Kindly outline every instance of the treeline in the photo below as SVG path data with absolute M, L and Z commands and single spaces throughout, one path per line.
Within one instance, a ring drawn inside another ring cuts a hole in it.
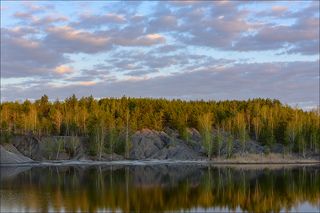
M 280 143 L 287 147 L 288 152 L 298 151 L 304 154 L 306 150 L 318 151 L 320 147 L 320 134 L 319 113 L 315 111 L 307 112 L 281 104 L 278 100 L 262 99 L 254 99 L 246 101 L 192 101 L 140 98 L 104 98 L 96 101 L 92 96 L 79 99 L 74 95 L 62 101 L 50 102 L 46 95 L 31 103 L 28 99 L 22 103 L 16 102 L 7 102 L 1 103 L 1 132 L 3 136 L 32 133 L 38 135 L 85 136 L 91 136 L 100 154 L 106 143 L 113 151 L 113 146 L 122 141 L 122 146 L 127 149 L 129 137 L 132 133 L 143 128 L 148 128 L 161 131 L 167 128 L 178 130 L 181 138 L 188 141 L 189 135 L 188 128 L 197 128 L 202 136 L 204 144 L 210 157 L 213 143 L 221 144 L 222 139 L 219 135 L 223 133 L 229 133 L 229 146 L 235 138 L 244 145 L 250 138 L 264 145 L 270 146 L 275 143 Z M 214 139 L 211 134 L 213 129 L 218 136 Z

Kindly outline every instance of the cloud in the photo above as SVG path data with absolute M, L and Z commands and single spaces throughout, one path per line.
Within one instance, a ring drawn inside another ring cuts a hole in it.
M 153 49 L 153 52 L 156 53 L 166 53 L 173 52 L 181 50 L 182 50 L 186 47 L 183 45 L 169 44 L 167 45 L 163 45 L 157 48 L 158 49 Z
M 288 9 L 289 8 L 285 6 L 275 5 L 276 6 L 272 6 L 272 11 L 277 13 L 281 13 L 287 11 Z
M 154 50 L 143 52 L 119 51 L 109 54 L 108 57 L 105 61 L 109 66 L 109 70 L 113 72 L 121 72 L 131 76 L 139 76 L 151 74 L 160 73 L 164 71 L 167 73 L 171 72 L 170 69 L 176 72 L 181 72 L 199 69 L 205 67 L 226 66 L 234 62 L 234 60 L 228 60 L 219 58 L 215 58 L 205 55 L 188 53 L 187 51 L 181 52 L 168 52 L 160 55 L 157 48 Z
M 54 70 L 56 73 L 61 74 L 66 74 L 71 73 L 73 72 L 73 68 L 69 66 L 63 65 L 59 65 L 61 66 L 57 66 Z
M 32 19 L 33 17 L 32 13 L 26 12 L 17 12 L 12 15 L 16 18 L 23 20 L 28 19 Z
M 144 77 L 151 73 L 154 73 L 159 72 L 158 70 L 154 69 L 150 70 L 137 70 L 128 72 L 124 75 L 128 76 L 132 76 L 137 77 L 144 76 Z
M 284 48 L 288 46 L 299 46 L 302 42 L 305 46 L 309 46 L 306 43 L 317 41 L 319 41 L 319 22 L 317 18 L 308 18 L 304 19 L 301 19 L 293 25 L 289 26 L 278 25 L 280 26 L 267 26 L 262 28 L 254 35 L 250 35 L 240 38 L 238 42 L 234 45 L 233 49 L 242 51 L 253 50 L 264 50 L 277 49 Z M 314 47 L 314 49 L 308 52 L 315 52 L 317 47 Z
M 8 28 L 1 28 L 1 35 L 10 37 L 23 38 L 28 35 L 31 35 L 36 34 L 40 31 L 32 27 L 28 26 L 14 26 L 16 27 Z
M 176 29 L 178 25 L 178 21 L 176 17 L 172 15 L 163 15 L 165 16 L 158 17 L 154 19 L 153 19 L 148 23 L 148 27 L 147 32 L 163 32 L 167 31 L 176 30 Z
M 7 82 L 3 89 L 5 96 L 14 99 L 20 97 L 41 96 L 43 92 L 53 96 L 68 96 L 73 93 L 84 95 L 109 96 L 120 96 L 124 95 L 195 99 L 206 98 L 222 99 L 227 98 L 242 99 L 259 96 L 264 97 L 279 98 L 287 103 L 315 103 L 316 97 L 318 61 L 308 62 L 302 60 L 314 60 L 319 54 L 319 1 L 307 2 L 302 8 L 297 8 L 294 3 L 288 4 L 276 2 L 224 1 L 192 1 L 167 2 L 128 2 L 107 2 L 102 9 L 88 4 L 77 7 L 71 2 L 62 5 L 52 2 L 53 6 L 35 3 L 14 7 L 7 3 L 0 6 L 4 19 L 1 28 L 1 77 Z M 283 59 L 291 62 L 274 62 L 271 58 L 277 57 L 279 53 Z M 250 58 L 250 64 L 240 62 L 247 53 Z M 258 57 L 252 57 L 253 51 L 260 51 Z M 10 5 L 10 10 L 2 10 L 6 5 Z M 267 63 L 253 63 L 257 61 L 267 61 Z
M 311 41 L 303 41 L 296 44 L 291 48 L 286 51 L 286 53 L 293 54 L 313 55 L 319 55 L 320 50 L 319 49 L 320 47 L 319 40 L 313 40 Z
M 89 32 L 81 30 L 77 30 L 69 26 L 58 26 L 54 27 L 47 28 L 47 34 L 44 40 L 48 47 L 55 49 L 64 53 L 75 53 L 79 52 L 90 53 L 94 53 L 104 51 L 110 47 L 110 38 L 104 35 L 99 35 L 96 33 Z
M 247 16 L 247 11 L 238 8 L 237 3 L 231 2 L 221 3 L 223 2 L 212 2 L 208 3 L 200 2 L 201 3 L 190 4 L 193 6 L 184 6 L 180 7 L 180 3 L 176 10 L 170 15 L 175 16 L 179 24 L 172 30 L 176 39 L 177 40 L 189 45 L 193 45 L 205 47 L 209 47 L 225 49 L 230 49 L 234 41 L 242 36 L 242 34 L 248 31 L 255 26 L 255 23 L 251 23 L 246 20 Z
M 70 85 L 66 84 L 62 87 L 58 88 L 46 88 L 37 89 L 32 87 L 14 94 L 17 97 L 39 98 L 44 92 L 54 98 L 57 94 L 60 97 L 66 97 L 73 93 L 79 96 L 89 95 L 92 94 L 97 97 L 113 96 L 120 97 L 124 95 L 138 97 L 158 97 L 173 98 L 196 99 L 212 99 L 216 100 L 233 99 L 245 99 L 258 97 L 269 98 L 276 98 L 286 103 L 302 103 L 310 101 L 312 105 L 316 105 L 319 101 L 318 93 L 319 83 L 318 75 L 319 65 L 319 61 L 311 61 L 313 62 L 267 63 L 236 64 L 230 67 L 207 69 L 174 74 L 166 76 L 161 76 L 150 78 L 139 78 L 135 81 L 127 80 L 108 82 L 100 82 L 91 86 L 89 90 L 79 85 Z M 7 88 L 6 95 L 13 95 L 14 92 Z M 34 92 L 29 92 L 35 90 Z
M 64 55 L 54 50 L 47 47 L 41 40 L 34 38 L 29 38 L 37 31 L 32 28 L 14 28 L 13 30 L 1 29 L 1 77 L 4 78 L 21 77 L 44 76 L 49 75 L 52 69 L 56 67 L 59 64 L 65 63 L 69 61 Z
M 61 22 L 67 22 L 69 19 L 65 16 L 59 16 L 55 15 L 57 16 L 45 16 L 41 18 L 35 17 L 33 17 L 32 22 L 31 24 L 38 27 L 41 26 L 47 26 L 45 25 L 55 24 Z
M 27 11 L 34 13 L 43 13 L 47 11 L 48 10 L 52 10 L 56 7 L 54 5 L 50 4 L 42 5 L 38 5 L 31 2 L 23 2 L 23 4 Z
M 92 81 L 84 81 L 77 83 L 82 86 L 91 86 L 96 84 L 96 82 Z
M 121 24 L 126 22 L 126 19 L 124 15 L 111 13 L 107 13 L 107 14 L 102 15 L 84 14 L 80 15 L 79 20 L 78 22 L 71 23 L 71 25 L 76 27 L 83 28 L 96 28 L 102 26 L 107 26 L 111 24 Z
M 177 4 L 173 3 L 177 8 L 173 13 L 171 9 L 166 15 L 174 16 L 179 24 L 171 29 L 176 39 L 190 45 L 217 48 L 222 50 L 243 51 L 256 51 L 289 49 L 301 45 L 311 47 L 319 37 L 319 3 L 311 2 L 306 8 L 296 11 L 289 10 L 287 6 L 270 4 L 264 11 L 256 13 L 241 7 L 239 2 L 219 2 L 206 3 L 201 2 Z M 295 23 L 291 25 L 280 25 L 273 19 L 269 21 L 262 21 L 258 18 L 269 16 L 276 18 L 290 18 L 295 20 Z M 316 47 L 313 51 L 301 51 L 300 54 L 306 54 L 316 53 Z M 160 27 L 154 26 L 154 29 L 162 29 L 159 22 Z M 301 48 L 294 48 L 297 52 Z M 243 5 L 250 3 L 244 3 Z M 310 44 L 305 43 L 310 42 Z
M 22 3 L 25 9 L 22 11 L 15 12 L 13 15 L 14 18 L 16 18 L 24 23 L 28 23 L 35 25 L 42 25 L 51 23 L 56 22 L 65 21 L 69 20 L 65 16 L 61 16 L 54 12 L 54 5 L 49 4 L 45 5 L 37 5 L 30 2 L 24 2 Z M 44 14 L 46 14 L 49 12 L 54 13 L 54 15 L 50 15 L 50 16 L 46 15 L 45 17 L 40 17 Z
M 149 34 L 141 36 L 140 36 L 136 38 L 124 38 L 126 37 L 118 38 L 114 38 L 114 40 L 115 44 L 123 46 L 151 46 L 157 44 L 165 43 L 166 40 L 165 37 L 159 34 Z

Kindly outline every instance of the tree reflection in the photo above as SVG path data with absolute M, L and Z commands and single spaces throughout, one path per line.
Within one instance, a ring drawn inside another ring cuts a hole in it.
M 197 166 L 162 166 L 99 166 L 83 168 L 75 167 L 55 167 L 33 168 L 11 177 L 1 179 L 1 187 L 2 193 L 1 202 L 5 203 L 7 208 L 17 207 L 44 212 L 51 210 L 56 211 L 63 210 L 73 212 L 78 211 L 95 212 L 99 210 L 108 210 L 112 211 L 121 210 L 125 212 L 188 210 L 195 208 L 222 208 L 234 211 L 238 208 L 251 212 L 278 212 L 282 210 L 289 210 L 303 202 L 308 202 L 315 206 L 319 205 L 320 193 L 320 180 L 319 167 L 308 167 L 273 169 L 237 169 L 229 167 Z M 9 190 L 20 202 L 14 202 L 5 195 Z

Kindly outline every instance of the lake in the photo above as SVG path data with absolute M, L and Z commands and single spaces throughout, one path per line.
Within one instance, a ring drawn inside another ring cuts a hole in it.
M 124 165 L 69 165 L 65 166 L 49 165 L 14 167 L 1 167 L 1 212 L 75 212 L 79 211 L 88 212 L 174 212 L 287 212 L 319 212 L 320 198 L 320 168 L 316 166 L 285 167 L 280 165 L 226 166 L 219 166 L 184 163 L 186 164 Z

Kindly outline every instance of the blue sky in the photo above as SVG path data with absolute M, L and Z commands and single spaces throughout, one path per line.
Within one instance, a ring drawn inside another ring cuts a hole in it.
M 1 1 L 1 101 L 14 100 L 37 99 L 45 93 L 53 100 L 57 98 L 63 99 L 75 93 L 78 97 L 92 95 L 97 98 L 126 96 L 216 100 L 235 99 L 240 100 L 257 97 L 278 99 L 284 103 L 308 109 L 318 106 L 319 99 L 319 1 L 275 1 L 255 2 L 231 1 L 125 2 L 81 1 L 77 2 L 39 1 L 25 2 Z

